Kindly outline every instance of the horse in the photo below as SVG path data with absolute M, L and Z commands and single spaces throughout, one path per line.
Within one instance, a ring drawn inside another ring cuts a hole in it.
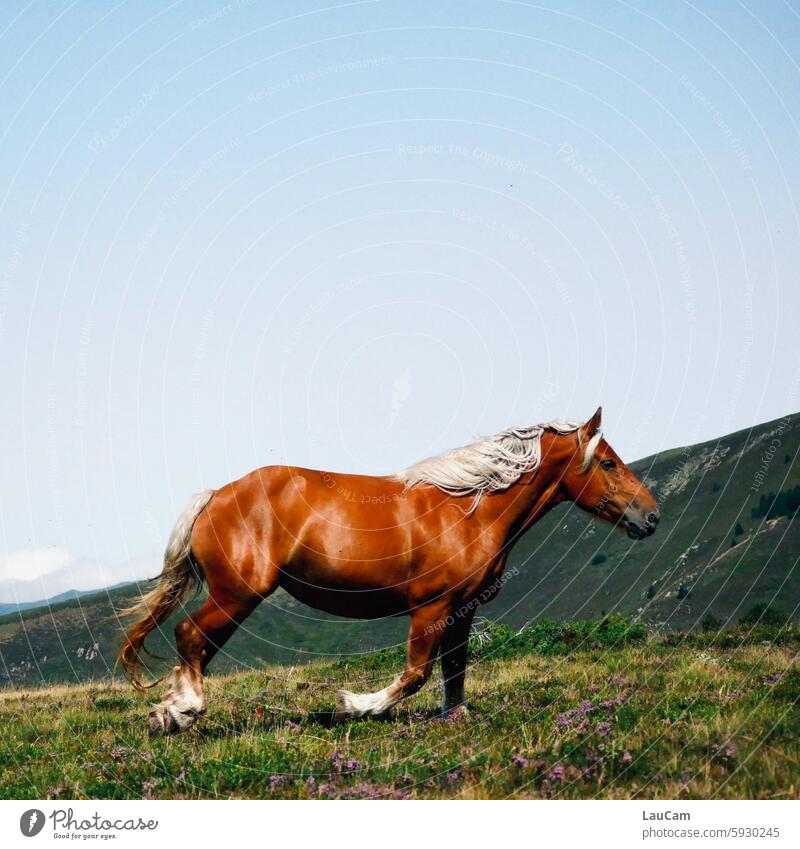
M 336 615 L 360 619 L 404 615 L 410 617 L 405 668 L 391 684 L 374 693 L 339 692 L 336 720 L 382 715 L 424 686 L 439 655 L 444 683 L 443 715 L 463 713 L 468 636 L 477 607 L 497 595 L 510 551 L 523 534 L 549 510 L 565 500 L 624 530 L 634 540 L 654 533 L 660 514 L 653 497 L 602 437 L 600 407 L 587 422 L 551 421 L 530 427 L 512 428 L 425 460 L 389 476 L 341 474 L 288 466 L 264 466 L 225 486 L 196 495 L 177 520 L 166 547 L 163 570 L 154 587 L 126 612 L 141 618 L 129 632 L 120 651 L 120 662 L 133 685 L 142 691 L 160 682 L 145 685 L 139 677 L 144 638 L 172 613 L 188 590 L 207 584 L 206 602 L 174 627 L 179 663 L 171 672 L 165 698 L 149 713 L 149 733 L 154 737 L 188 730 L 206 710 L 203 677 L 210 660 L 258 605 L 280 587 L 305 604 Z

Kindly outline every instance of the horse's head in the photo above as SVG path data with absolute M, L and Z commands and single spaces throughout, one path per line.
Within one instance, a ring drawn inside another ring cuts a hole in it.
M 594 416 L 578 430 L 578 450 L 570 461 L 563 479 L 569 498 L 586 511 L 624 528 L 632 539 L 641 539 L 650 535 L 654 532 L 659 519 L 659 511 L 656 503 L 647 489 L 618 456 L 602 436 L 600 428 L 602 408 L 598 408 Z

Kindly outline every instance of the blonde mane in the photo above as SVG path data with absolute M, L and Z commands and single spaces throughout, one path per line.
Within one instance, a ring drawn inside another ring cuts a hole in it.
M 440 455 L 422 460 L 396 473 L 394 477 L 409 487 L 419 484 L 430 484 L 452 495 L 459 496 L 474 494 L 478 499 L 483 493 L 507 489 L 518 481 L 522 475 L 539 468 L 541 461 L 541 437 L 546 430 L 561 434 L 577 432 L 583 424 L 559 419 L 528 427 L 507 429 L 492 436 L 485 437 L 465 446 L 449 450 Z M 594 434 L 585 449 L 583 469 L 587 470 L 601 437 L 599 432 Z

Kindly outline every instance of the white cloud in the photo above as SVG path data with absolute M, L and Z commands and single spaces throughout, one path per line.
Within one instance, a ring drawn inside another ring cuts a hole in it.
M 126 581 L 140 580 L 154 575 L 161 571 L 157 558 L 133 560 L 120 563 L 106 563 L 86 558 L 78 558 L 59 546 L 40 548 L 26 548 L 0 555 L 0 603 L 16 603 L 42 600 L 70 590 L 87 590 L 100 589 Z
M 67 567 L 74 558 L 65 549 L 54 546 L 43 548 L 23 548 L 7 554 L 0 555 L 0 581 L 30 581 Z

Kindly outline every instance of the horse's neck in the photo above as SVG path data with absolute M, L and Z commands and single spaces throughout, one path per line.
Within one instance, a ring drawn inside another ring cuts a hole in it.
M 565 463 L 569 456 L 568 446 L 555 443 L 551 440 L 566 440 L 568 436 L 553 434 L 547 434 L 542 436 L 542 463 L 536 471 L 523 475 L 518 482 L 504 491 L 493 494 L 484 500 L 484 505 L 492 515 L 488 518 L 504 529 L 507 543 L 512 544 L 554 506 L 564 500 L 561 484 Z

